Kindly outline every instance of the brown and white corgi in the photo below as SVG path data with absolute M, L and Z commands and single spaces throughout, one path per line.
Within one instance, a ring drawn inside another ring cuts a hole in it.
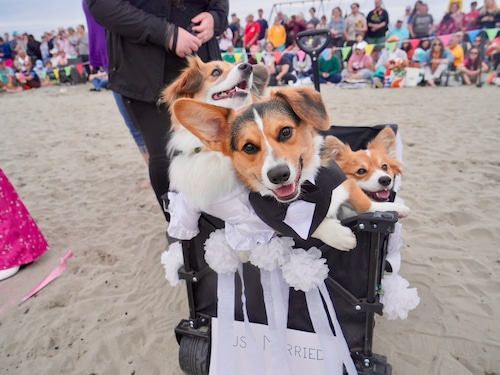
M 328 113 L 319 93 L 310 88 L 296 88 L 273 91 L 269 97 L 240 110 L 226 109 L 189 99 L 179 99 L 173 103 L 172 110 L 178 120 L 190 131 L 203 141 L 208 148 L 228 156 L 237 175 L 252 191 L 275 198 L 278 202 L 287 203 L 300 199 L 302 185 L 308 180 L 313 183 L 321 164 L 321 150 L 324 141 L 317 130 L 327 130 L 330 126 Z M 349 250 L 356 246 L 356 238 L 350 229 L 341 225 L 336 215 L 341 204 L 347 201 L 359 212 L 376 211 L 397 211 L 401 217 L 408 215 L 409 210 L 406 206 L 388 202 L 372 202 L 353 180 L 347 179 L 333 190 L 327 215 L 311 236 L 339 250 Z
M 264 93 L 269 77 L 269 73 L 266 67 L 242 63 L 234 65 L 224 61 L 212 61 L 205 64 L 199 57 L 189 57 L 187 67 L 178 78 L 162 92 L 163 102 L 170 104 L 178 98 L 190 98 L 203 102 L 227 108 L 238 109 L 249 104 Z M 212 152 L 205 147 L 201 140 L 185 129 L 173 116 L 171 137 L 169 141 L 167 151 L 171 157 L 171 161 L 168 173 L 170 177 L 170 190 L 183 193 L 193 205 L 200 208 L 213 201 L 215 197 L 230 191 L 238 184 L 242 184 L 234 175 L 229 159 L 220 153 Z M 196 119 L 201 126 L 204 122 L 204 117 Z
M 351 147 L 336 137 L 332 136 L 325 137 L 325 144 L 322 155 L 325 161 L 334 160 L 339 166 L 348 178 L 356 182 L 367 195 L 370 199 L 381 202 L 387 201 L 390 197 L 391 191 L 394 185 L 396 176 L 402 174 L 402 163 L 396 158 L 396 136 L 391 127 L 384 127 L 373 140 L 369 142 L 366 149 L 352 151 Z

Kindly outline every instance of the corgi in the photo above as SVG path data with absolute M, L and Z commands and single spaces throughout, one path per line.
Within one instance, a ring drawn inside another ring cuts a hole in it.
M 371 200 L 382 202 L 388 201 L 390 197 L 394 184 L 396 176 L 402 174 L 402 164 L 396 157 L 396 136 L 391 127 L 386 127 L 379 132 L 375 138 L 368 143 L 367 148 L 363 150 L 353 151 L 349 145 L 345 144 L 339 139 L 330 135 L 325 137 L 325 145 L 321 155 L 324 161 L 328 161 L 332 160 L 336 162 L 348 178 L 356 182 L 359 186 Z
M 190 56 L 188 60 L 188 66 L 174 82 L 162 91 L 162 101 L 170 105 L 178 98 L 191 98 L 199 101 L 226 108 L 238 109 L 249 104 L 263 95 L 269 79 L 269 73 L 266 67 L 262 65 L 252 65 L 245 63 L 234 65 L 224 61 L 214 61 L 205 63 L 198 57 Z M 220 153 L 210 152 L 201 141 L 179 123 L 172 113 L 172 131 L 167 150 L 171 160 L 169 169 L 170 185 L 170 190 L 183 193 L 194 206 L 201 208 L 214 201 L 216 197 L 229 192 L 240 183 L 232 170 L 230 160 Z M 203 118 L 199 118 L 198 123 L 203 124 Z
M 281 203 L 287 204 L 300 199 L 303 184 L 307 181 L 314 182 L 321 165 L 321 150 L 324 140 L 317 130 L 327 130 L 330 126 L 328 113 L 319 93 L 311 88 L 279 89 L 268 97 L 239 110 L 222 108 L 190 99 L 178 99 L 173 103 L 172 110 L 178 120 L 210 149 L 221 153 L 229 157 L 237 176 L 250 190 L 264 196 L 269 196 Z M 311 235 L 334 248 L 347 251 L 356 247 L 356 238 L 349 228 L 342 226 L 336 215 L 341 204 L 347 201 L 359 212 L 376 211 L 397 211 L 401 217 L 408 215 L 409 210 L 406 206 L 387 202 L 372 202 L 356 183 L 350 179 L 346 179 L 332 190 L 327 214 Z

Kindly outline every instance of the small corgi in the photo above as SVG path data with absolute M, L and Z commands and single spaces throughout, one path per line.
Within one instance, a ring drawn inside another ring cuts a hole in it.
M 264 94 L 270 74 L 264 65 L 252 65 L 245 63 L 234 65 L 224 61 L 213 61 L 205 63 L 198 57 L 190 56 L 188 60 L 188 66 L 174 82 L 163 90 L 162 94 L 163 102 L 170 105 L 178 98 L 191 98 L 203 102 L 227 108 L 238 109 L 250 103 Z M 173 116 L 172 123 L 172 133 L 168 144 L 167 151 L 171 159 L 169 170 L 170 182 L 170 190 L 183 193 L 194 206 L 201 207 L 213 202 L 216 197 L 232 190 L 235 185 L 241 184 L 234 175 L 229 159 L 219 153 L 210 152 L 198 138 L 184 128 Z M 197 118 L 200 124 L 204 123 L 203 118 Z
M 373 140 L 369 142 L 366 149 L 356 151 L 352 151 L 351 147 L 336 137 L 330 136 L 325 136 L 325 144 L 322 154 L 322 158 L 328 162 L 332 160 L 336 162 L 348 178 L 356 182 L 359 186 L 371 200 L 382 202 L 389 200 L 396 176 L 402 174 L 402 164 L 396 157 L 396 136 L 391 127 L 384 127 Z
M 240 110 L 226 109 L 189 99 L 179 99 L 173 103 L 172 110 L 178 120 L 190 131 L 203 141 L 208 148 L 228 156 L 237 175 L 251 191 L 259 193 L 263 196 L 270 196 L 282 203 L 290 203 L 300 199 L 303 184 L 307 181 L 314 182 L 321 165 L 321 150 L 324 140 L 317 130 L 326 130 L 330 127 L 328 113 L 319 93 L 311 88 L 297 88 L 273 91 L 269 97 Z M 372 202 L 353 180 L 345 179 L 339 186 L 333 189 L 327 215 L 311 235 L 332 247 L 341 250 L 350 250 L 356 246 L 355 236 L 349 228 L 342 226 L 336 216 L 340 205 L 347 201 L 352 205 L 357 212 L 380 211 L 397 211 L 401 217 L 409 215 L 409 209 L 404 205 L 387 202 Z

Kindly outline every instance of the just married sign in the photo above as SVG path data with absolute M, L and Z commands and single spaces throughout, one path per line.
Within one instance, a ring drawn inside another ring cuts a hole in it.
M 255 375 L 255 371 L 264 369 L 264 374 L 277 374 L 273 366 L 276 366 L 276 361 L 273 362 L 272 336 L 267 325 L 252 323 L 245 323 L 237 321 L 233 322 L 231 353 L 219 353 L 217 333 L 219 331 L 217 318 L 212 318 L 212 346 L 211 350 L 210 375 L 217 375 L 215 370 L 219 368 L 218 360 L 222 358 L 237 371 L 238 375 Z M 326 374 L 324 360 L 326 355 L 322 349 L 317 335 L 313 333 L 287 329 L 286 334 L 285 350 L 283 352 L 283 360 L 289 364 L 281 363 L 278 373 L 282 373 L 283 368 L 289 367 L 293 375 L 313 374 L 322 375 Z M 336 353 L 327 353 L 331 356 Z

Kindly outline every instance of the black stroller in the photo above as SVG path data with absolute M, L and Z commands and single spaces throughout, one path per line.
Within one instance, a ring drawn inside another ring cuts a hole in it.
M 388 240 L 399 218 L 396 212 L 377 212 L 360 215 L 344 220 L 343 224 L 350 227 L 357 237 L 357 247 L 349 252 L 338 251 L 315 240 L 295 244 L 299 247 L 306 249 L 317 245 L 326 261 L 330 271 L 326 284 L 358 373 L 362 375 L 391 375 L 392 369 L 385 356 L 373 353 L 372 344 L 376 314 L 382 315 L 383 306 L 380 302 L 380 284 L 384 272 L 391 271 L 386 259 Z M 179 278 L 186 281 L 189 310 L 189 317 L 181 321 L 174 330 L 179 344 L 179 366 L 185 373 L 195 375 L 205 375 L 209 373 L 211 349 L 211 321 L 217 314 L 217 275 L 207 264 L 204 257 L 204 245 L 206 240 L 213 231 L 224 227 L 224 223 L 219 219 L 206 215 L 202 215 L 199 224 L 200 234 L 190 241 L 182 241 L 184 264 L 179 271 Z M 248 262 L 242 266 L 247 306 L 252 306 L 248 313 L 248 319 L 254 323 L 267 324 L 267 320 L 259 269 Z M 324 135 L 333 135 L 350 145 L 353 150 L 364 148 L 387 124 L 371 127 L 331 127 Z M 308 332 L 314 332 L 303 292 L 290 290 L 288 320 L 288 328 Z M 235 296 L 235 320 L 243 321 L 243 306 L 240 298 L 242 285 L 237 276 Z M 317 46 L 312 50 L 307 50 L 307 45 L 303 49 L 312 55 L 314 64 L 318 55 L 325 46 Z M 329 32 L 325 30 L 313 30 L 302 36 L 309 37 L 313 34 Z M 396 133 L 398 126 L 390 125 Z M 320 84 L 315 82 L 317 90 Z M 392 200 L 396 197 L 393 191 Z
M 372 344 L 376 314 L 382 315 L 383 306 L 379 300 L 381 279 L 388 266 L 385 260 L 389 235 L 393 232 L 398 217 L 395 212 L 378 212 L 359 215 L 345 220 L 343 224 L 349 226 L 357 236 L 357 247 L 349 252 L 340 252 L 325 245 L 319 246 L 330 269 L 330 273 L 326 283 L 340 323 L 359 374 L 388 375 L 392 373 L 391 367 L 384 356 L 373 353 Z M 209 268 L 204 258 L 204 244 L 209 235 L 215 230 L 224 226 L 223 222 L 216 218 L 203 214 L 199 222 L 200 234 L 190 241 L 182 241 L 184 264 L 179 271 L 179 278 L 186 281 L 189 309 L 189 317 L 181 321 L 175 329 L 176 336 L 179 344 L 179 363 L 182 370 L 188 374 L 197 375 L 207 375 L 209 368 L 211 341 L 211 318 L 217 315 L 217 274 Z M 259 269 L 249 263 L 245 263 L 243 267 L 247 302 L 252 308 L 248 313 L 249 321 L 256 323 L 267 324 L 262 287 L 260 283 Z M 333 127 L 325 133 L 333 135 L 350 144 L 353 150 L 365 147 L 385 125 L 372 127 Z M 300 331 L 313 332 L 312 324 L 307 312 L 304 293 L 291 290 L 289 304 L 288 327 Z M 242 304 L 238 297 L 241 293 L 241 285 L 236 279 L 236 319 L 243 321 Z M 303 243 L 296 244 L 305 249 L 318 243 Z M 391 125 L 395 131 L 397 126 Z

